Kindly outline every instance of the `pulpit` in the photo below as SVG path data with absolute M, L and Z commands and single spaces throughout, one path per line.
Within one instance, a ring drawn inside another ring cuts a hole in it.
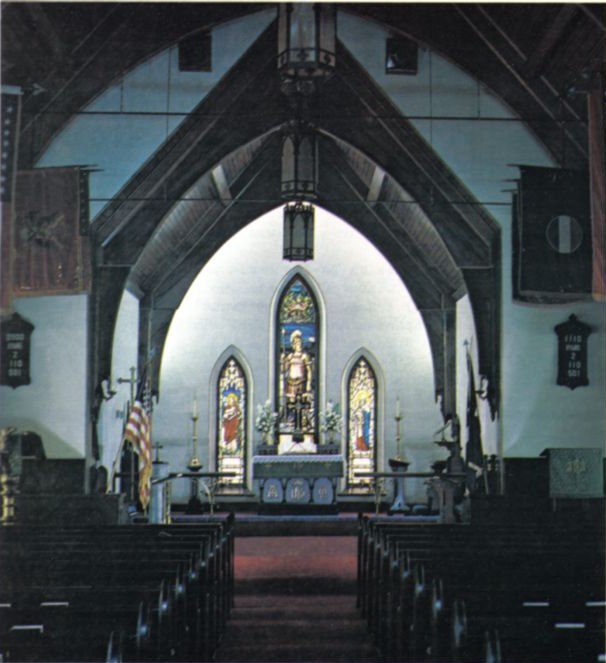
M 603 450 L 599 448 L 551 448 L 543 450 L 541 456 L 548 458 L 549 470 L 549 495 L 551 499 L 562 498 L 599 498 L 604 496 L 603 469 Z
M 344 475 L 344 460 L 342 455 L 334 454 L 294 454 L 296 455 L 253 456 L 253 479 L 259 482 L 262 511 L 274 510 L 298 512 L 302 510 L 327 511 L 336 510 L 336 481 Z

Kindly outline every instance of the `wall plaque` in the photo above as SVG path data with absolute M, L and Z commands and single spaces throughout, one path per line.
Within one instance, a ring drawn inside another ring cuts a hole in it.
M 567 386 L 571 389 L 589 384 L 587 369 L 587 338 L 591 332 L 591 328 L 577 319 L 575 315 L 571 315 L 567 321 L 558 325 L 554 329 L 558 337 L 558 365 L 557 384 Z
M 0 322 L 0 384 L 15 387 L 30 384 L 30 339 L 35 326 L 15 313 L 8 319 Z

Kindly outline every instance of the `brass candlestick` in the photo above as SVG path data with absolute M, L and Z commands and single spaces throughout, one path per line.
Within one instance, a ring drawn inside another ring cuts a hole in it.
M 401 443 L 400 422 L 402 418 L 401 413 L 397 413 L 394 418 L 396 422 L 396 442 L 397 454 L 396 456 L 397 460 L 402 460 L 401 453 Z
M 188 469 L 193 472 L 199 471 L 202 467 L 202 464 L 198 457 L 197 446 L 197 442 L 198 438 L 197 433 L 197 422 L 199 418 L 196 412 L 194 411 L 191 416 L 193 424 L 192 441 L 192 447 L 193 453 L 188 465 Z

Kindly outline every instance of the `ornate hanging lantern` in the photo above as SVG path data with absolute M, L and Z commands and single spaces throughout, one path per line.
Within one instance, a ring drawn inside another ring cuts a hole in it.
M 317 153 L 315 132 L 300 122 L 295 122 L 290 127 L 284 138 L 282 146 L 281 175 L 281 195 L 283 199 L 293 200 L 313 200 L 317 198 Z
M 281 177 L 281 198 L 291 201 L 284 209 L 283 259 L 294 261 L 305 261 L 313 258 L 314 207 L 304 202 L 317 199 L 317 164 L 316 135 L 309 127 L 298 120 L 289 125 L 282 144 Z
M 302 3 L 280 3 L 278 22 L 278 69 L 282 78 L 286 82 L 314 79 L 330 76 L 335 68 L 336 22 L 336 10 L 334 4 L 300 2 Z
M 305 261 L 313 259 L 314 210 L 313 205 L 299 201 L 287 204 L 284 209 L 283 250 L 283 259 L 293 261 Z

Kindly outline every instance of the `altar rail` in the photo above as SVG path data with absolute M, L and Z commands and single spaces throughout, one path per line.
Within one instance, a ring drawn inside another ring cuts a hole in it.
M 233 516 L 228 516 L 190 525 L 132 525 L 109 527 L 72 527 L 64 529 L 18 526 L 0 528 L 0 563 L 3 579 L 0 595 L 0 653 L 6 661 L 168 661 L 211 660 L 233 603 Z
M 476 663 L 482 662 L 527 663 L 595 663 L 604 652 L 604 518 L 575 522 L 569 519 L 549 522 L 538 528 L 535 523 L 475 525 L 412 524 L 404 519 L 365 516 L 360 518 L 358 571 L 358 603 L 385 661 Z

